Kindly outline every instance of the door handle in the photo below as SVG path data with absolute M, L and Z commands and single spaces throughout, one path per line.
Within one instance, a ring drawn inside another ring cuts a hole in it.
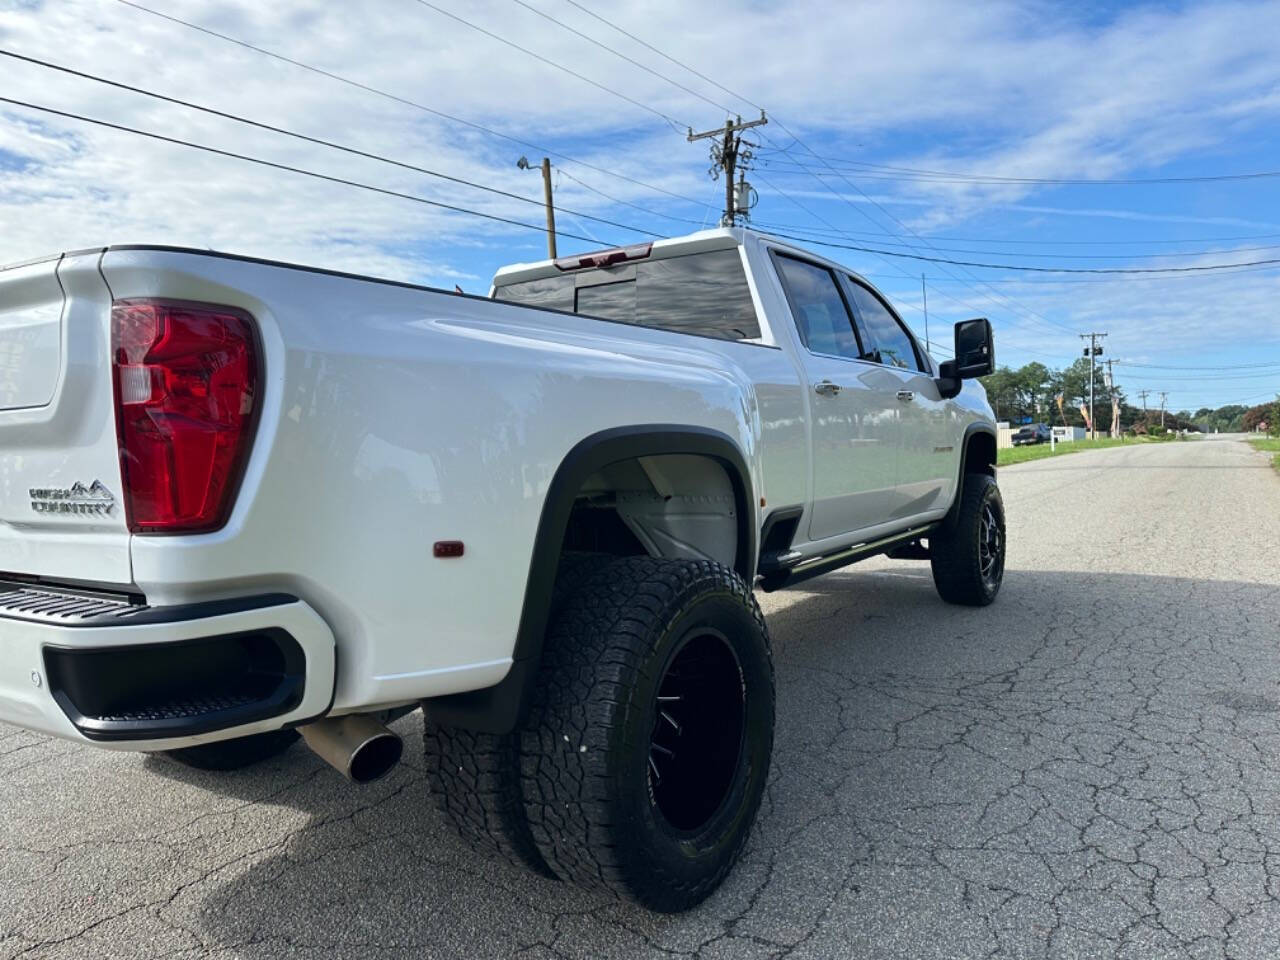
M 826 396 L 836 396 L 840 391 L 840 385 L 825 379 L 814 385 L 815 392 L 819 395 Z
M 914 400 L 914 392 L 907 390 L 899 390 L 897 393 L 897 398 L 901 401 L 908 402 Z

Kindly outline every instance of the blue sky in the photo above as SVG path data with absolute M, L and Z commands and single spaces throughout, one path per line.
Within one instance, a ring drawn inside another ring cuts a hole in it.
M 1052 184 L 923 176 L 917 170 L 1011 178 L 1083 180 L 1200 177 L 1280 170 L 1280 3 L 1132 4 L 956 3 L 922 0 L 877 4 L 555 0 L 383 0 L 337 4 L 138 0 L 146 6 L 383 92 L 380 96 L 113 0 L 0 5 L 0 47 L 539 199 L 538 174 L 516 169 L 516 158 L 553 153 L 558 204 L 646 231 L 672 236 L 716 221 L 723 190 L 707 177 L 706 144 L 687 144 L 682 129 L 723 123 L 724 111 L 769 112 L 750 177 L 760 196 L 754 220 L 806 237 L 909 254 L 1008 264 L 1084 268 L 1196 266 L 1280 258 L 1280 178 L 1150 184 Z M 544 255 L 540 234 L 0 105 L 0 262 L 104 242 L 157 242 L 209 247 L 481 292 L 498 265 Z M 1102 330 L 1126 392 L 1167 390 L 1171 409 L 1265 400 L 1280 387 L 1280 270 L 1272 267 L 1149 277 L 1036 273 L 953 266 L 815 246 L 875 280 L 922 332 L 920 273 L 925 273 L 933 337 L 957 319 L 986 314 L 996 323 L 1000 360 L 1064 366 L 1081 353 L 1077 332 Z M 3 95 L 536 224 L 539 208 L 0 58 Z M 642 234 L 561 214 L 560 228 L 610 244 L 643 239 Z M 596 244 L 562 239 L 564 252 Z

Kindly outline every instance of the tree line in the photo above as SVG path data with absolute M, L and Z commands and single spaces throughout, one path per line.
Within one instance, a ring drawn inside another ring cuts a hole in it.
M 1091 358 L 1080 357 L 1067 368 L 1056 370 L 1036 361 L 1018 368 L 1000 367 L 993 373 L 981 379 L 998 420 L 1014 423 L 1027 421 L 1088 428 Z M 1163 429 L 1211 432 L 1253 431 L 1262 423 L 1280 435 L 1280 400 L 1252 406 L 1228 405 L 1214 409 L 1163 411 Z M 1152 396 L 1145 407 L 1133 404 L 1121 385 L 1108 382 L 1106 367 L 1094 362 L 1092 367 L 1094 396 L 1093 405 L 1099 433 L 1108 433 L 1112 427 L 1113 411 L 1118 411 L 1120 432 L 1139 433 L 1161 432 L 1159 401 Z

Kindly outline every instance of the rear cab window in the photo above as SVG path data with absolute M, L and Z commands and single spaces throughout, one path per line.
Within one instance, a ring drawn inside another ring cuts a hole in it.
M 600 319 L 724 340 L 759 340 L 761 329 L 739 252 L 736 247 L 620 264 L 616 266 L 572 270 L 561 274 L 497 286 L 493 297 L 499 301 L 553 309 Z

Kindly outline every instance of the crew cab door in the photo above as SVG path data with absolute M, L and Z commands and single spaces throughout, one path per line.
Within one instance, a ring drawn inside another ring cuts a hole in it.
M 854 309 L 860 340 L 892 380 L 901 429 L 894 502 L 885 519 L 907 519 L 948 507 L 959 470 L 959 424 L 949 401 L 943 399 L 927 358 L 895 312 L 870 288 L 851 276 L 841 275 L 846 295 Z
M 835 273 L 826 267 L 775 250 L 773 258 L 784 288 L 802 345 L 799 354 L 807 383 L 812 439 L 813 501 L 810 513 L 809 540 L 820 540 L 861 530 L 884 522 L 891 515 L 896 495 L 898 445 L 900 440 L 897 374 L 881 365 L 866 361 L 847 300 Z

